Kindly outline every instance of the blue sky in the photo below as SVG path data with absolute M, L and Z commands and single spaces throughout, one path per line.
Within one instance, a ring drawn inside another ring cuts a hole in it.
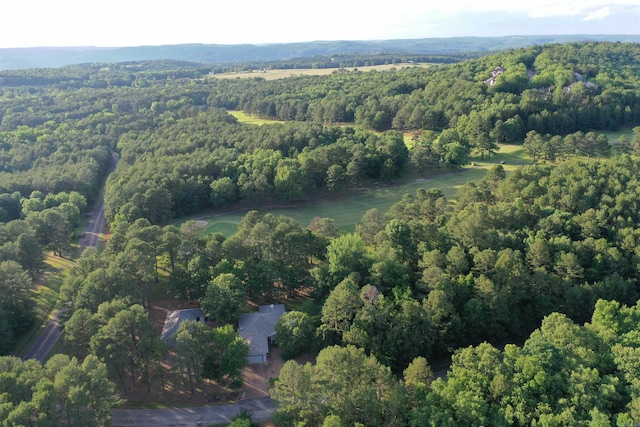
M 496 0 L 483 2 L 478 0 L 443 0 L 438 2 L 409 0 L 397 0 L 381 2 L 354 0 L 325 0 L 318 2 L 304 2 L 299 0 L 241 1 L 217 0 L 183 0 L 176 2 L 141 0 L 110 0 L 106 2 L 92 2 L 84 0 L 22 0 L 2 2 L 3 21 L 0 30 L 0 47 L 65 46 L 129 46 L 195 43 L 228 44 L 251 43 L 255 44 L 323 40 L 357 40 L 468 36 L 547 35 L 574 34 L 640 34 L 640 0 L 615 0 L 611 2 L 591 0 Z

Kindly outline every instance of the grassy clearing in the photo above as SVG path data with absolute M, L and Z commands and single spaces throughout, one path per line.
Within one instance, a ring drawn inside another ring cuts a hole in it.
M 453 197 L 458 188 L 466 182 L 482 178 L 487 172 L 483 168 L 466 168 L 461 171 L 429 179 L 420 179 L 388 186 L 366 188 L 354 194 L 337 197 L 298 203 L 293 206 L 264 209 L 257 209 L 263 214 L 269 213 L 288 216 L 294 218 L 302 227 L 307 227 L 313 218 L 317 217 L 334 219 L 336 225 L 341 232 L 349 232 L 354 230 L 356 224 L 367 210 L 376 208 L 384 212 L 401 199 L 404 194 L 415 194 L 419 188 L 440 188 L 448 198 Z M 246 210 L 209 218 L 204 232 L 219 232 L 228 237 L 234 234 L 237 229 L 237 225 L 245 214 Z
M 264 119 L 254 116 L 248 115 L 242 111 L 232 110 L 227 112 L 236 118 L 240 123 L 247 124 L 261 125 L 268 124 L 280 123 L 284 123 L 284 121 L 276 120 Z
M 616 131 L 610 131 L 596 132 L 599 134 L 601 133 L 607 136 L 609 143 L 615 144 L 619 143 L 619 138 L 623 135 L 627 135 L 631 140 L 633 137 L 633 133 L 632 128 L 621 128 L 620 130 Z
M 213 220 L 209 220 L 204 230 L 206 234 L 218 232 L 228 237 L 236 233 L 237 229 L 237 225 L 246 212 L 244 210 L 241 212 L 231 213 L 218 216 Z
M 291 206 L 265 209 L 257 209 L 263 214 L 269 213 L 288 216 L 294 218 L 302 227 L 307 227 L 314 217 L 329 218 L 334 219 L 336 225 L 341 232 L 348 232 L 353 231 L 365 212 L 370 209 L 376 208 L 384 212 L 400 200 L 404 194 L 415 195 L 417 190 L 421 188 L 429 189 L 434 188 L 440 189 L 448 199 L 454 199 L 458 188 L 468 182 L 479 180 L 485 176 L 487 170 L 493 166 L 504 162 L 503 166 L 508 172 L 527 163 L 524 151 L 520 146 L 506 145 L 501 147 L 498 153 L 489 159 L 472 158 L 474 165 L 468 165 L 459 171 L 428 178 L 413 178 L 387 186 L 373 186 L 351 194 L 347 194 L 336 198 L 330 198 L 298 203 Z M 238 223 L 245 214 L 246 210 L 203 218 L 207 220 L 207 225 L 204 229 L 204 233 L 219 232 L 228 237 L 236 232 Z
M 19 357 L 23 357 L 38 337 L 47 324 L 56 306 L 60 288 L 63 282 L 66 269 L 74 264 L 72 260 L 55 256 L 50 252 L 45 260 L 45 270 L 34 281 L 32 290 L 36 306 L 36 318 L 34 324 L 19 340 L 16 344 L 13 354 Z
M 401 64 L 395 64 L 355 67 L 350 67 L 342 69 L 333 68 L 287 69 L 275 69 L 264 72 L 260 70 L 254 70 L 247 72 L 233 72 L 217 74 L 210 76 L 214 78 L 262 78 L 266 80 L 274 80 L 292 77 L 305 76 L 312 76 L 329 75 L 333 73 L 344 71 L 352 71 L 356 70 L 361 71 L 386 71 L 394 69 L 400 69 L 410 67 L 429 67 L 436 64 L 422 63 L 414 63 L 410 64 L 405 63 Z
M 483 159 L 477 155 L 471 157 L 471 161 L 474 165 L 473 167 L 487 170 L 496 165 L 502 163 L 503 168 L 508 172 L 513 170 L 520 166 L 531 163 L 531 162 L 521 145 L 502 145 L 497 153 L 489 159 Z

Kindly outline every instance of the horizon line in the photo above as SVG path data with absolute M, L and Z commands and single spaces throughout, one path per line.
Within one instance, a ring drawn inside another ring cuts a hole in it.
M 467 35 L 453 36 L 416 37 L 406 38 L 370 39 L 320 39 L 303 41 L 287 42 L 238 43 L 217 43 L 195 42 L 155 44 L 125 45 L 56 45 L 52 46 L 42 45 L 14 47 L 0 47 L 0 50 L 48 49 L 113 49 L 167 47 L 190 46 L 262 46 L 287 45 L 311 43 L 370 42 L 403 41 L 426 40 L 461 39 L 493 39 L 516 38 L 555 37 L 634 37 L 640 38 L 640 34 L 622 33 L 599 33 L 597 34 L 573 33 L 571 34 L 518 34 L 494 36 L 471 36 Z

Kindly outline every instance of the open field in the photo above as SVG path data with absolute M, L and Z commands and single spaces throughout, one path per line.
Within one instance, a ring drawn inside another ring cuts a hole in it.
M 619 139 L 622 135 L 626 135 L 629 139 L 630 142 L 633 138 L 633 132 L 632 128 L 623 128 L 617 131 L 610 131 L 598 132 L 606 135 L 610 144 L 612 148 L 612 153 L 616 153 L 617 148 L 620 142 Z
M 487 171 L 483 168 L 477 167 L 475 168 L 465 168 L 460 171 L 428 179 L 419 179 L 394 185 L 364 188 L 356 193 L 342 195 L 336 198 L 328 198 L 306 202 L 299 202 L 291 206 L 265 209 L 258 209 L 262 214 L 271 213 L 275 215 L 284 215 L 294 218 L 302 227 L 307 227 L 314 217 L 327 218 L 332 218 L 340 231 L 345 232 L 353 231 L 355 225 L 367 210 L 376 208 L 384 212 L 401 199 L 404 194 L 414 195 L 419 188 L 440 188 L 448 198 L 453 197 L 458 188 L 468 181 L 481 179 Z M 209 218 L 205 233 L 219 232 L 228 237 L 236 232 L 238 223 L 245 214 L 246 210 L 216 216 Z
M 248 115 L 242 111 L 235 110 L 231 110 L 227 112 L 236 118 L 240 123 L 247 124 L 261 125 L 268 124 L 281 123 L 285 123 L 284 121 L 267 119 L 263 119 L 255 116 Z
M 302 227 L 307 227 L 314 217 L 329 218 L 334 219 L 336 225 L 341 232 L 349 232 L 354 230 L 356 224 L 367 210 L 376 208 L 384 212 L 401 199 L 404 194 L 415 195 L 417 190 L 421 188 L 440 188 L 448 199 L 453 199 L 458 188 L 470 181 L 475 181 L 483 178 L 489 168 L 502 162 L 507 172 L 516 168 L 520 165 L 527 163 L 523 149 L 519 146 L 511 145 L 506 145 L 501 147 L 499 152 L 490 159 L 483 160 L 478 157 L 471 158 L 475 166 L 468 165 L 458 171 L 428 178 L 415 178 L 390 185 L 368 187 L 354 193 L 345 194 L 336 198 L 327 198 L 306 202 L 300 202 L 291 206 L 265 209 L 257 209 L 263 214 L 268 213 L 293 217 Z M 228 237 L 234 234 L 237 229 L 237 225 L 247 210 L 247 209 L 229 213 L 214 215 L 206 218 L 207 222 L 204 233 L 219 232 Z
M 623 128 L 617 131 L 601 131 L 595 132 L 599 134 L 601 133 L 606 135 L 610 143 L 615 144 L 617 144 L 621 135 L 627 135 L 630 139 L 633 137 L 633 133 L 632 128 Z
M 292 206 L 263 209 L 257 209 L 263 214 L 270 213 L 292 217 L 304 228 L 316 217 L 334 219 L 336 225 L 341 232 L 353 231 L 357 222 L 368 209 L 377 208 L 384 212 L 401 199 L 404 194 L 415 195 L 419 188 L 440 188 L 448 199 L 453 199 L 458 188 L 467 182 L 481 179 L 489 168 L 502 162 L 507 173 L 522 164 L 528 163 L 525 152 L 520 145 L 502 145 L 496 155 L 485 160 L 477 156 L 470 159 L 472 163 L 457 171 L 434 177 L 405 179 L 390 185 L 366 187 L 354 193 L 347 193 L 334 198 L 328 198 L 305 202 L 298 202 Z M 188 219 L 206 220 L 206 225 L 203 231 L 206 234 L 217 232 L 229 237 L 237 232 L 237 225 L 249 209 L 241 209 L 236 211 L 205 216 L 200 215 L 196 218 L 186 218 L 179 222 L 183 222 Z M 242 123 L 260 125 L 280 123 L 282 121 L 263 119 L 248 115 L 242 111 L 228 111 Z M 405 144 L 411 149 L 413 133 L 409 132 L 404 135 Z
M 404 194 L 415 195 L 419 188 L 439 188 L 449 200 L 455 199 L 456 191 L 465 183 L 482 179 L 489 168 L 501 163 L 507 173 L 525 164 L 530 164 L 530 160 L 521 145 L 501 145 L 499 150 L 492 158 L 482 159 L 478 156 L 471 156 L 471 163 L 458 171 L 432 177 L 405 179 L 390 185 L 365 187 L 358 191 L 341 195 L 336 198 L 327 198 L 305 202 L 298 202 L 292 206 L 256 209 L 263 214 L 268 213 L 293 217 L 302 227 L 307 227 L 314 217 L 332 218 L 341 233 L 353 231 L 365 212 L 369 209 L 376 208 L 384 212 L 401 199 Z M 206 220 L 205 233 L 219 232 L 228 237 L 237 232 L 237 225 L 249 209 L 241 209 L 226 213 L 218 213 L 207 216 L 200 216 L 196 219 Z M 617 132 L 606 132 L 611 143 L 616 144 L 620 135 L 625 134 L 632 135 L 631 129 L 624 129 Z M 405 135 L 405 141 L 410 141 L 412 135 Z
M 409 67 L 429 67 L 435 65 L 426 63 L 403 63 L 401 64 L 394 64 L 344 68 L 340 69 L 336 68 L 284 69 L 273 69 L 264 72 L 260 70 L 255 70 L 248 72 L 234 72 L 215 74 L 210 76 L 216 78 L 263 78 L 266 80 L 274 80 L 291 77 L 317 75 L 328 75 L 335 72 L 360 70 L 361 71 L 385 71 L 393 69 L 399 69 Z

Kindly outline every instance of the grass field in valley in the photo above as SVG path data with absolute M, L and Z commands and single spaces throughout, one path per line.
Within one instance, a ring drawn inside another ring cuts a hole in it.
M 633 138 L 633 133 L 632 128 L 623 128 L 617 131 L 601 131 L 595 133 L 601 133 L 606 135 L 610 143 L 615 144 L 619 143 L 619 138 L 623 135 L 627 135 L 630 139 Z
M 489 159 L 472 158 L 474 165 L 468 165 L 460 170 L 433 177 L 412 179 L 390 185 L 368 187 L 355 193 L 347 194 L 333 198 L 328 198 L 306 202 L 299 202 L 291 206 L 266 209 L 258 209 L 262 214 L 269 213 L 293 217 L 302 227 L 307 227 L 314 217 L 334 219 L 336 225 L 341 232 L 353 231 L 356 224 L 367 210 L 375 208 L 385 212 L 406 194 L 415 195 L 417 190 L 421 188 L 429 189 L 437 188 L 443 191 L 447 199 L 453 199 L 458 188 L 470 181 L 475 181 L 483 178 L 489 168 L 504 161 L 503 167 L 508 171 L 512 170 L 526 162 L 521 146 L 506 145 L 501 147 L 499 152 Z M 199 219 L 207 220 L 206 233 L 219 232 L 228 237 L 236 232 L 238 223 L 247 211 L 243 210 L 230 213 L 218 214 Z
M 347 67 L 342 69 L 334 68 L 319 68 L 297 69 L 270 69 L 266 71 L 258 70 L 222 73 L 210 75 L 214 78 L 262 78 L 266 80 L 274 80 L 292 77 L 305 76 L 328 75 L 343 71 L 353 71 L 357 69 L 359 71 L 384 71 L 409 67 L 429 67 L 436 64 L 422 63 L 402 63 L 398 64 L 392 64 L 368 66 L 356 67 Z
M 231 110 L 227 112 L 236 118 L 240 123 L 247 124 L 259 125 L 279 123 L 284 123 L 284 121 L 274 120 L 268 119 L 264 119 L 254 116 L 248 115 L 242 111 L 235 110 Z
M 293 217 L 302 227 L 307 227 L 314 217 L 334 219 L 336 225 L 341 232 L 351 232 L 368 209 L 377 208 L 384 213 L 405 194 L 415 195 L 419 188 L 439 188 L 449 200 L 454 199 L 457 191 L 465 183 L 483 178 L 490 167 L 501 163 L 508 173 L 521 166 L 531 162 L 521 145 L 502 145 L 497 153 L 489 159 L 483 159 L 477 156 L 471 158 L 471 164 L 467 165 L 459 171 L 427 178 L 416 178 L 399 181 L 391 185 L 372 186 L 353 193 L 341 195 L 336 198 L 328 198 L 306 202 L 299 202 L 291 206 L 265 209 L 256 209 L 263 214 L 268 213 Z M 227 213 L 220 213 L 199 218 L 207 222 L 204 233 L 219 232 L 228 237 L 235 233 L 239 222 L 248 210 L 245 209 Z M 255 119 L 240 112 L 232 112 L 243 123 L 266 124 L 274 121 Z M 622 129 L 616 132 L 604 132 L 614 147 L 622 134 L 632 135 L 631 129 Z M 411 134 L 404 139 L 410 141 Z

